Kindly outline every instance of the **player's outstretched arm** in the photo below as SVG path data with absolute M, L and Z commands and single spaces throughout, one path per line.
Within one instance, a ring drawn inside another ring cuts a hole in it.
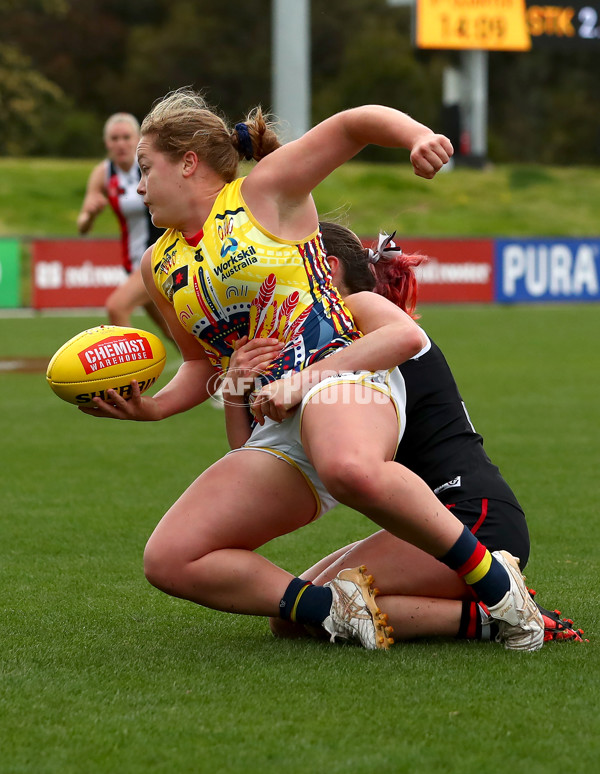
M 400 111 L 380 105 L 367 105 L 339 113 L 323 121 L 300 138 L 278 148 L 264 157 L 250 172 L 241 185 L 243 196 L 253 214 L 264 227 L 281 238 L 295 241 L 303 239 L 315 231 L 318 225 L 318 217 L 311 193 L 325 178 L 369 144 L 409 150 L 414 173 L 425 178 L 432 178 L 449 160 L 453 153 L 453 148 L 448 138 L 433 131 Z
M 431 129 L 398 110 L 380 105 L 366 105 L 341 112 L 323 121 L 297 140 L 284 145 L 265 157 L 250 172 L 243 185 L 244 196 L 254 212 L 253 200 L 266 195 L 285 205 L 303 202 L 322 180 L 368 145 L 375 145 L 408 150 L 415 174 L 430 180 L 448 162 L 454 151 L 450 140 L 443 135 L 434 133 Z

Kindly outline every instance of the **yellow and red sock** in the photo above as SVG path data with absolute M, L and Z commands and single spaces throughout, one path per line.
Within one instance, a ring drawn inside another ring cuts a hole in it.
M 461 535 L 452 548 L 443 556 L 438 559 L 455 571 L 473 590 L 479 599 L 488 606 L 493 606 L 502 599 L 510 587 L 510 579 L 505 569 L 465 526 Z

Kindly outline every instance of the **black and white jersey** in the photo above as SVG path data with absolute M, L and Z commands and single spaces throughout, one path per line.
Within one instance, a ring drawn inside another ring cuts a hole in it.
M 141 174 L 136 160 L 130 170 L 126 172 L 111 161 L 106 159 L 106 186 L 109 203 L 118 220 L 121 233 L 122 257 L 124 267 L 128 273 L 138 268 L 145 250 L 157 240 L 164 231 L 153 225 L 148 209 L 144 204 L 143 198 L 137 193 L 137 189 Z

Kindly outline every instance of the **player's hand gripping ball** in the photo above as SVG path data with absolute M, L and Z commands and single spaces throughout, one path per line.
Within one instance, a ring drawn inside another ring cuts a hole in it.
M 53 356 L 48 366 L 46 376 L 49 385 L 61 399 L 79 406 L 93 406 L 92 399 L 97 396 L 106 401 L 108 389 L 113 389 L 127 400 L 131 395 L 131 380 L 137 380 L 142 394 L 158 380 L 166 361 L 166 352 L 162 341 L 152 333 L 133 328 L 108 325 L 102 325 L 84 331 L 66 342 Z

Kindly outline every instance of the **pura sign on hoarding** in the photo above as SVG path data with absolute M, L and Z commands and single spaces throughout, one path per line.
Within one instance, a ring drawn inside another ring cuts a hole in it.
M 501 239 L 495 241 L 495 300 L 504 303 L 530 301 L 600 301 L 600 239 L 517 239 L 511 240 Z

